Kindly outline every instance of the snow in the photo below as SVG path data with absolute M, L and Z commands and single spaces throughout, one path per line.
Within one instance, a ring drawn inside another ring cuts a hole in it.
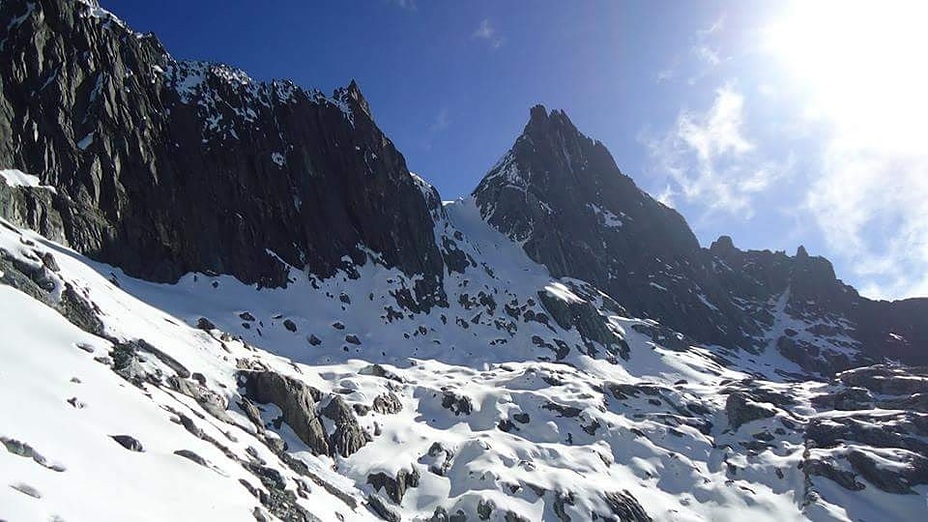
M 25 483 L 39 491 L 43 498 L 35 499 L 10 488 L 0 489 L 0 513 L 12 520 L 43 520 L 58 516 L 66 520 L 138 518 L 141 508 L 146 520 L 195 519 L 255 520 L 251 512 L 258 503 L 238 482 L 241 478 L 260 488 L 260 483 L 214 445 L 193 436 L 172 420 L 174 410 L 187 414 L 197 426 L 246 461 L 249 447 L 258 448 L 258 455 L 287 476 L 287 471 L 255 436 L 245 420 L 236 425 L 219 423 L 190 399 L 159 387 L 134 388 L 94 358 L 108 354 L 112 343 L 79 330 L 51 309 L 8 287 L 0 285 L 0 326 L 5 336 L 0 348 L 0 415 L 4 420 L 0 435 L 28 443 L 48 459 L 67 468 L 57 473 L 0 448 L 0 482 Z M 3 227 L 0 248 L 21 258 L 36 250 L 53 252 L 70 284 L 88 292 L 103 312 L 107 335 L 121 339 L 143 338 L 204 377 L 212 389 L 226 390 L 226 401 L 235 396 L 235 363 L 228 350 L 238 358 L 255 354 L 241 342 L 221 342 L 122 292 L 75 254 L 27 232 L 20 237 Z M 346 505 L 317 487 L 304 504 L 324 519 L 335 518 L 335 512 L 350 513 Z M 144 454 L 126 451 L 109 437 L 125 433 L 138 439 L 145 448 Z M 173 453 L 186 448 L 210 463 L 206 469 Z M 152 357 L 145 365 L 172 375 L 173 371 Z M 290 367 L 268 356 L 267 364 L 281 369 Z M 350 518 L 371 518 L 367 512 L 357 510 Z M 74 396 L 79 409 L 66 402 Z
M 77 147 L 81 150 L 85 150 L 93 143 L 94 139 L 94 131 L 86 135 L 77 143 Z
M 606 228 L 621 228 L 624 224 L 621 218 L 608 210 L 588 202 L 587 207 L 595 213 L 600 221 Z
M 56 192 L 55 188 L 51 186 L 41 184 L 40 180 L 37 176 L 25 173 L 17 169 L 0 169 L 0 176 L 9 187 L 17 187 L 34 188 L 48 190 L 52 192 Z
M 0 474 L 6 482 L 17 481 L 34 487 L 43 497 L 35 500 L 8 488 L 0 488 L 0 501 L 4 516 L 16 520 L 46 520 L 51 518 L 112 520 L 124 519 L 144 507 L 147 519 L 214 518 L 249 521 L 251 504 L 238 483 L 173 455 L 176 449 L 191 448 L 210 461 L 220 461 L 215 449 L 203 444 L 193 444 L 156 403 L 168 397 L 146 398 L 143 393 L 111 378 L 112 372 L 75 345 L 82 342 L 104 353 L 108 344 L 81 331 L 47 307 L 8 287 L 0 287 L 0 316 L 5 341 L 0 346 L 0 357 L 4 362 L 0 375 L 4 391 L 0 396 L 0 411 L 4 412 L 3 436 L 26 442 L 66 469 L 59 473 L 7 452 L 0 450 Z M 147 451 L 143 454 L 128 452 L 108 437 L 113 434 L 138 434 Z M 72 395 L 87 405 L 78 410 L 66 402 Z M 233 469 L 221 469 L 225 474 L 240 474 Z M 23 399 L 28 400 L 28 408 L 23 407 Z
M 606 324 L 629 344 L 629 360 L 609 361 L 598 344 L 589 352 L 576 330 L 521 318 L 525 311 L 545 313 L 537 298 L 540 291 L 569 303 L 602 305 L 602 296 L 579 280 L 554 278 L 519 247 L 486 223 L 472 197 L 444 203 L 436 217 L 436 241 L 449 240 L 475 261 L 465 272 L 445 275 L 449 306 L 422 315 L 401 311 L 392 295 L 419 279 L 385 266 L 371 250 L 356 280 L 341 272 L 328 279 L 311 278 L 294 266 L 288 288 L 260 289 L 224 275 L 188 274 L 172 285 L 135 280 L 114 267 L 97 263 L 33 233 L 0 226 L 0 249 L 38 268 L 42 254 L 52 252 L 60 268 L 56 285 L 69 284 L 97 305 L 108 339 L 144 339 L 203 378 L 225 400 L 232 423 L 217 420 L 192 400 L 162 387 L 135 388 L 93 358 L 109 353 L 113 343 L 78 330 L 51 309 L 10 288 L 0 286 L 0 323 L 5 341 L 0 347 L 0 435 L 26 442 L 66 471 L 57 472 L 0 449 L 0 482 L 29 485 L 43 494 L 39 500 L 11 488 L 0 489 L 0 516 L 11 519 L 124 519 L 143 505 L 149 519 L 252 519 L 257 502 L 237 480 L 260 486 L 253 476 L 207 441 L 195 437 L 170 419 L 181 411 L 237 456 L 247 460 L 250 446 L 285 477 L 291 492 L 300 479 L 256 437 L 255 430 L 235 404 L 241 399 L 236 373 L 240 363 L 263 365 L 328 393 L 338 393 L 349 405 L 368 406 L 380 395 L 394 392 L 403 408 L 396 414 L 368 413 L 357 420 L 373 439 L 350 457 L 314 456 L 285 424 L 272 430 L 314 474 L 361 503 L 355 511 L 316 485 L 300 504 L 324 520 L 374 518 L 362 502 L 374 493 L 404 519 L 429 518 L 437 506 L 473 514 L 481 503 L 492 501 L 500 518 L 508 509 L 534 520 L 556 519 L 557 496 L 570 493 L 574 501 L 561 507 L 576 521 L 609 512 L 602 493 L 628 490 L 655 520 L 799 520 L 854 519 L 874 511 L 873 502 L 891 502 L 873 488 L 851 495 L 818 476 L 813 480 L 822 500 L 804 508 L 804 477 L 799 467 L 805 448 L 801 431 L 791 431 L 774 441 L 771 449 L 749 455 L 740 444 L 756 433 L 782 427 L 781 421 L 818 415 L 808 402 L 825 384 L 777 381 L 777 371 L 800 372 L 774 349 L 758 354 L 734 353 L 714 346 L 694 346 L 683 352 L 666 349 L 639 328 L 659 326 L 652 320 L 610 315 Z M 724 411 L 727 385 L 744 381 L 795 397 L 800 403 L 790 412 L 775 404 L 776 416 L 752 422 L 732 433 Z M 402 470 L 419 472 L 420 480 L 397 505 L 366 480 L 372 472 L 394 476 Z M 704 432 L 684 422 L 675 407 L 694 403 L 706 409 L 713 426 Z M 108 436 L 130 434 L 145 445 L 145 453 L 129 453 Z M 565 342 L 570 351 L 561 361 L 533 340 Z M 455 414 L 444 405 L 446 393 L 471 405 L 470 414 Z M 921 513 L 908 497 L 891 508 L 901 517 Z M 173 454 L 187 448 L 210 462 L 207 469 Z M 620 385 L 657 391 L 622 397 L 608 390 Z M 174 376 L 174 370 L 150 356 L 144 367 Z M 896 466 L 905 455 L 883 451 L 881 465 Z M 190 327 L 206 316 L 218 328 L 208 333 Z M 271 423 L 281 412 L 266 405 L 261 417 Z M 377 363 L 394 379 L 377 377 L 369 368 Z M 518 307 L 517 319 L 503 311 L 507 304 Z M 796 324 L 783 314 L 776 328 Z M 481 293 L 496 302 L 493 309 L 478 298 Z M 78 410 L 66 402 L 73 397 L 86 406 Z M 360 345 L 345 341 L 350 334 L 359 337 Z M 322 342 L 315 347 L 306 340 L 312 335 Z M 427 183 L 413 178 L 426 195 Z
M 101 7 L 96 0 L 74 0 L 84 5 L 88 8 L 82 14 L 82 16 L 88 16 L 104 21 L 104 27 L 109 28 L 114 24 L 120 29 L 133 34 L 137 37 L 144 36 L 138 33 L 132 33 L 127 24 L 111 12 Z

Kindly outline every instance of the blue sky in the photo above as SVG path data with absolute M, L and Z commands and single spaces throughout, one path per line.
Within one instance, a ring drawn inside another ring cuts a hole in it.
M 372 106 L 376 120 L 404 154 L 411 169 L 434 184 L 446 200 L 468 194 L 519 133 L 534 103 L 564 109 L 582 132 L 605 143 L 623 171 L 654 196 L 681 211 L 705 246 L 722 233 L 731 235 L 739 248 L 795 251 L 799 244 L 832 260 L 839 276 L 873 298 L 928 296 L 928 156 L 918 136 L 928 136 L 927 77 L 918 54 L 928 46 L 928 38 L 916 22 L 928 16 L 928 8 L 916 0 L 775 2 L 747 1 L 557 1 L 346 0 L 330 1 L 281 0 L 276 2 L 103 0 L 102 4 L 139 31 L 155 31 L 174 57 L 225 62 L 243 69 L 256 79 L 290 78 L 302 86 L 328 91 L 356 79 Z

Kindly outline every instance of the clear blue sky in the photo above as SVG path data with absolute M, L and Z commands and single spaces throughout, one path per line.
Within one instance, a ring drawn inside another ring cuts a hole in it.
M 587 1 L 535 0 L 528 2 L 425 0 L 284 0 L 275 2 L 102 0 L 103 5 L 140 32 L 155 31 L 175 58 L 220 61 L 243 69 L 256 79 L 288 78 L 305 87 L 330 91 L 356 78 L 371 105 L 377 122 L 404 154 L 411 169 L 435 185 L 446 200 L 468 194 L 519 133 L 534 103 L 564 109 L 582 132 L 606 143 L 621 168 L 644 189 L 681 211 L 705 246 L 724 232 L 740 247 L 794 251 L 799 244 L 834 261 L 839 276 L 871 296 L 900 297 L 928 294 L 928 216 L 920 204 L 928 195 L 928 154 L 918 146 L 900 147 L 883 129 L 921 129 L 913 119 L 924 105 L 913 92 L 900 107 L 886 107 L 893 81 L 910 81 L 904 62 L 892 69 L 884 56 L 913 43 L 907 40 L 863 49 L 854 42 L 900 33 L 899 26 L 917 14 L 895 8 L 894 18 L 882 24 L 877 12 L 864 9 L 838 26 L 833 21 L 837 4 L 823 0 L 819 9 L 798 8 L 806 3 L 743 1 Z M 846 90 L 860 71 L 859 66 L 880 66 L 887 82 Z

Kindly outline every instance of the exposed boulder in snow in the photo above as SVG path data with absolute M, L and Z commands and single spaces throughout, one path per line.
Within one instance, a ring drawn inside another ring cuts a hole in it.
M 441 406 L 451 411 L 455 416 L 462 415 L 468 415 L 472 413 L 473 409 L 473 404 L 470 398 L 450 390 L 443 390 L 442 395 Z
M 320 419 L 316 412 L 316 405 L 323 395 L 320 391 L 292 378 L 268 371 L 261 372 L 243 372 L 245 391 L 245 395 L 256 402 L 263 404 L 272 403 L 281 409 L 284 421 L 315 454 L 329 455 L 331 451 L 327 435 Z
M 144 447 L 138 440 L 131 436 L 127 435 L 112 435 L 111 438 L 123 447 L 128 450 L 134 452 L 144 452 Z
M 627 491 L 605 493 L 604 497 L 613 515 L 617 516 L 619 520 L 631 522 L 651 522 L 651 518 L 637 500 L 637 499 Z
M 287 330 L 291 332 L 295 332 L 297 331 L 297 327 L 294 321 L 288 318 L 283 321 L 283 325 Z
M 375 397 L 372 408 L 376 412 L 384 414 L 392 414 L 397 413 L 402 410 L 402 404 L 394 392 L 388 392 Z
M 196 326 L 199 329 L 206 331 L 210 331 L 216 329 L 215 324 L 208 319 L 204 317 L 200 317 L 197 321 Z
M 328 402 L 321 406 L 325 398 L 322 392 L 296 379 L 269 371 L 241 372 L 247 397 L 261 404 L 271 403 L 279 407 L 283 415 L 283 420 L 294 432 L 315 454 L 349 456 L 369 441 L 369 436 L 360 426 L 352 409 L 337 395 L 329 395 Z M 334 422 L 334 431 L 327 434 L 321 415 Z
M 753 421 L 768 418 L 774 416 L 777 411 L 773 408 L 754 401 L 752 396 L 744 392 L 732 392 L 726 400 L 725 410 L 729 420 L 729 425 L 733 430 L 737 430 L 744 424 Z
M 377 473 L 369 475 L 366 483 L 371 485 L 375 491 L 379 491 L 383 490 L 392 501 L 397 504 L 401 503 L 407 489 L 417 487 L 419 483 L 420 476 L 417 470 L 410 471 L 403 469 L 398 472 L 395 477 L 391 477 L 383 473 Z
M 327 404 L 320 410 L 322 415 L 333 421 L 336 429 L 329 436 L 330 449 L 332 453 L 347 457 L 358 451 L 362 447 L 371 439 L 370 435 L 360 426 L 353 411 L 339 395 L 332 395 Z

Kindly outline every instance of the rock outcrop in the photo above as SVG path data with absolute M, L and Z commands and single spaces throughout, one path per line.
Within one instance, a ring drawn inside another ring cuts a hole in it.
M 535 106 L 521 136 L 473 192 L 482 214 L 488 222 L 515 241 L 520 242 L 530 258 L 546 266 L 555 277 L 569 276 L 591 283 L 618 301 L 634 316 L 655 318 L 668 326 L 704 341 L 727 345 L 736 344 L 744 338 L 736 311 L 710 273 L 708 259 L 684 220 L 676 211 L 661 204 L 639 189 L 632 180 L 621 172 L 606 147 L 580 133 L 563 111 L 548 111 L 542 106 Z
M 913 364 L 928 363 L 928 324 L 917 319 L 928 312 L 928 299 L 888 302 L 868 300 L 837 278 L 829 260 L 811 255 L 801 246 L 793 257 L 781 252 L 738 250 L 730 237 L 722 236 L 707 249 L 701 247 L 682 217 L 638 188 L 618 167 L 604 145 L 581 134 L 563 111 L 550 111 L 538 105 L 531 110 L 530 120 L 515 143 L 472 193 L 484 219 L 521 246 L 531 259 L 546 266 L 553 276 L 584 280 L 607 294 L 633 316 L 654 319 L 698 342 L 757 352 L 773 347 L 809 372 L 827 375 L 889 357 Z M 798 323 L 804 326 L 801 332 L 790 328 Z
M 260 404 L 273 404 L 281 410 L 283 420 L 310 449 L 314 454 L 350 456 L 370 440 L 370 436 L 361 428 L 353 411 L 339 395 L 326 396 L 320 391 L 307 385 L 299 380 L 270 371 L 250 371 L 240 373 L 246 397 Z M 327 433 L 322 416 L 330 420 L 334 426 L 334 432 Z M 260 422 L 259 414 L 253 412 L 248 416 L 255 417 Z
M 430 209 L 417 182 L 408 172 L 404 159 L 374 123 L 370 109 L 355 82 L 329 96 L 297 87 L 289 81 L 256 82 L 241 71 L 223 65 L 173 60 L 153 34 L 135 34 L 113 15 L 91 4 L 72 0 L 10 0 L 0 6 L 0 167 L 36 174 L 52 190 L 0 186 L 0 213 L 99 260 L 120 266 L 129 274 L 157 281 L 172 281 L 190 271 L 223 273 L 266 286 L 286 285 L 288 264 L 324 278 L 368 261 L 368 252 L 381 263 L 423 276 L 414 290 L 417 306 L 426 308 L 441 300 L 442 259 L 434 242 Z

